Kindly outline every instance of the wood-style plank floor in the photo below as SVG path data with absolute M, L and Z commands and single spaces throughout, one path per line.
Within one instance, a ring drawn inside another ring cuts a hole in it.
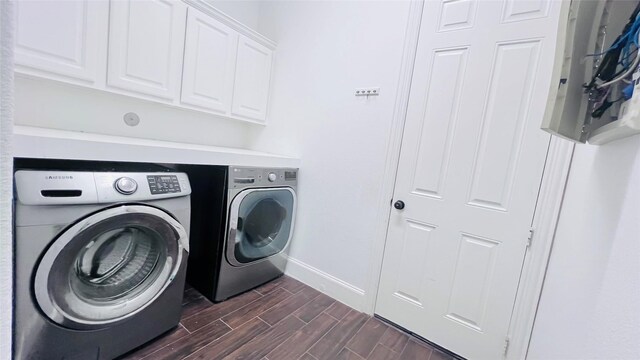
M 421 341 L 379 320 L 357 311 L 291 278 L 284 276 L 258 288 L 218 304 L 211 303 L 194 289 L 188 286 L 184 293 L 183 315 L 179 326 L 153 341 L 125 355 L 120 359 L 219 359 L 274 360 L 300 359 L 307 360 L 439 360 L 452 358 Z

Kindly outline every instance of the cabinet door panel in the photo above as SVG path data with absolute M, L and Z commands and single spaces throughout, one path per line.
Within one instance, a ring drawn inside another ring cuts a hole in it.
M 124 90 L 168 100 L 176 99 L 180 87 L 186 15 L 186 5 L 178 1 L 158 0 L 131 0 L 127 1 L 112 1 L 109 32 L 108 85 Z
M 233 86 L 237 41 L 238 37 L 237 33 L 227 26 L 194 9 L 190 8 L 188 14 L 183 73 L 183 78 L 181 99 L 183 103 L 228 115 L 231 109 L 231 98 Z
M 234 115 L 262 122 L 266 121 L 266 117 L 271 73 L 273 52 L 266 47 L 244 36 L 240 35 L 238 45 L 235 80 L 233 96 L 232 111 Z
M 16 32 L 15 59 L 18 71 L 48 77 L 63 77 L 67 79 L 79 80 L 84 83 L 93 84 L 104 78 L 104 61 L 107 39 L 108 2 L 104 0 L 96 1 L 16 1 Z

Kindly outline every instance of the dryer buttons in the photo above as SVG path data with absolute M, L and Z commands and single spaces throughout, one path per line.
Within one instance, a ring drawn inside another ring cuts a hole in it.
M 277 174 L 272 172 L 268 174 L 268 180 L 271 182 L 273 182 L 277 180 Z
M 129 195 L 134 193 L 137 189 L 137 184 L 134 179 L 127 177 L 122 177 L 118 179 L 117 179 L 114 185 L 115 189 L 120 193 L 125 195 Z

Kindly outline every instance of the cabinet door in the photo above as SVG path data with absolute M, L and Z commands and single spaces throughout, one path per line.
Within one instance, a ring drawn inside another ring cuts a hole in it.
M 233 86 L 237 40 L 238 34 L 227 26 L 190 7 L 188 14 L 186 35 L 181 99 L 183 103 L 228 115 L 231 109 L 231 98 Z
M 96 1 L 16 1 L 16 32 L 15 55 L 16 67 L 18 72 L 81 83 L 92 85 L 99 81 L 104 82 L 106 59 L 107 33 L 109 9 L 107 0 Z
M 127 91 L 171 101 L 177 98 L 181 81 L 182 59 L 184 44 L 184 36 L 186 16 L 186 5 L 180 1 L 162 0 L 119 0 L 111 2 L 111 9 L 109 33 L 108 78 L 108 85 L 117 88 Z
M 233 115 L 263 122 L 266 120 L 266 115 L 271 75 L 273 51 L 270 49 L 244 36 L 239 36 L 233 97 L 232 110 Z

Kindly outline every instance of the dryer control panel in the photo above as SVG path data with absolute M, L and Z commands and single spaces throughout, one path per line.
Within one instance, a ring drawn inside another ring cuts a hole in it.
M 252 187 L 273 187 L 284 186 L 295 187 L 297 184 L 298 169 L 290 168 L 260 168 L 238 167 L 229 167 L 229 188 L 234 189 L 238 189 Z

